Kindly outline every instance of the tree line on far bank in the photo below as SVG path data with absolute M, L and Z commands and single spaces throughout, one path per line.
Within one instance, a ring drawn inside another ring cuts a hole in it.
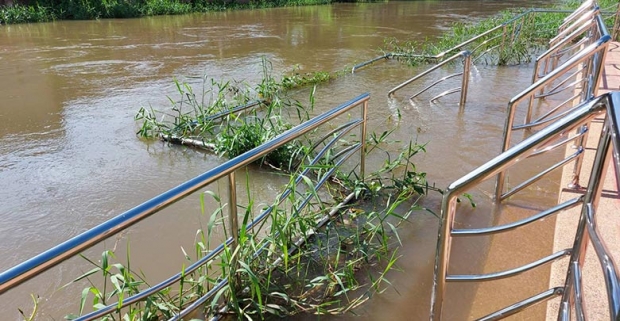
M 218 11 L 232 9 L 246 9 L 291 6 L 326 4 L 334 2 L 372 2 L 372 0 L 254 0 L 0 0 L 0 24 L 8 24 L 34 22 L 42 22 L 56 20 L 87 20 L 105 18 L 127 18 L 158 15 L 184 14 L 194 12 Z

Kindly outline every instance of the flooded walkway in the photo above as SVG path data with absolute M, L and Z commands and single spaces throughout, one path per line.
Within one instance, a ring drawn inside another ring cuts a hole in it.
M 260 62 L 263 55 L 273 62 L 275 75 L 292 71 L 340 70 L 346 66 L 374 56 L 386 37 L 408 40 L 433 39 L 455 22 L 479 19 L 506 8 L 548 5 L 547 1 L 514 1 L 497 2 L 463 1 L 427 1 L 356 4 L 216 13 L 212 14 L 121 20 L 73 21 L 26 25 L 2 26 L 0 36 L 0 101 L 0 117 L 4 125 L 0 129 L 0 180 L 5 188 L 0 191 L 0 270 L 4 270 L 115 215 L 222 162 L 221 158 L 194 150 L 136 139 L 134 116 L 141 105 L 163 110 L 168 107 L 167 95 L 174 96 L 173 76 L 197 86 L 200 76 L 254 83 L 260 76 Z M 318 89 L 317 113 L 367 91 L 371 91 L 371 132 L 395 126 L 395 141 L 427 143 L 428 153 L 417 160 L 418 165 L 437 186 L 444 186 L 498 152 L 506 100 L 515 92 L 500 89 L 520 78 L 526 85 L 532 72 L 530 66 L 496 68 L 482 65 L 474 67 L 467 112 L 459 113 L 454 96 L 431 105 L 425 100 L 410 105 L 401 95 L 389 100 L 385 95 L 388 89 L 419 71 L 393 61 L 346 76 Z M 191 199 L 88 251 L 87 255 L 97 258 L 104 249 L 123 248 L 129 239 L 133 260 L 154 283 L 179 270 L 184 260 L 180 247 L 191 248 L 196 227 L 204 221 L 197 209 L 198 199 Z M 405 244 L 399 264 L 406 273 L 395 271 L 389 277 L 399 286 L 376 298 L 359 312 L 369 319 L 388 317 L 406 319 L 427 314 L 429 284 L 437 226 L 434 215 L 417 215 L 402 237 Z M 0 298 L 0 315 L 11 321 L 20 319 L 17 308 L 30 308 L 30 293 L 41 295 L 41 319 L 60 319 L 79 310 L 80 290 L 61 287 L 91 267 L 77 257 Z M 267 171 L 258 171 L 254 185 L 264 199 L 273 198 L 283 183 Z M 483 224 L 490 217 L 473 213 L 465 224 Z M 458 147 L 463 151 L 459 158 L 444 157 Z M 489 189 L 485 187 L 473 197 L 484 198 Z M 399 125 L 391 121 L 398 112 L 403 117 Z M 438 200 L 429 197 L 427 206 L 437 206 Z M 370 166 L 379 166 L 383 160 L 377 157 Z M 465 261 L 470 254 L 465 251 L 460 254 Z M 479 211 L 484 213 L 486 204 L 480 204 Z M 392 144 L 393 152 L 403 145 Z M 488 91 L 499 93 L 489 98 Z

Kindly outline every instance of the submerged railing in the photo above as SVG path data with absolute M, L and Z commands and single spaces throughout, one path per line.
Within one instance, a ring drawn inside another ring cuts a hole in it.
M 410 97 L 409 99 L 413 99 L 431 88 L 444 81 L 451 78 L 462 76 L 461 87 L 450 89 L 441 93 L 430 100 L 433 101 L 452 93 L 461 92 L 460 101 L 461 108 L 465 105 L 467 96 L 471 61 L 471 53 L 467 51 L 463 51 L 458 53 L 414 77 L 400 84 L 388 92 L 388 96 L 392 96 L 397 91 L 417 80 L 420 79 L 447 64 L 457 59 L 462 57 L 463 63 L 463 71 L 443 77 Z
M 601 17 L 598 13 L 598 7 L 591 10 L 597 13 L 591 20 L 583 23 L 588 32 L 597 36 L 594 42 L 584 47 L 571 56 L 568 60 L 546 74 L 541 78 L 537 80 L 539 61 L 545 60 L 562 45 L 573 40 L 575 33 L 581 32 L 582 28 L 573 28 L 569 26 L 566 30 L 577 30 L 573 33 L 567 34 L 565 38 L 540 56 L 543 58 L 537 61 L 533 79 L 537 79 L 534 83 L 511 99 L 508 104 L 502 147 L 502 152 L 508 150 L 512 143 L 513 132 L 517 130 L 530 130 L 539 128 L 559 119 L 565 115 L 572 109 L 573 105 L 594 97 L 597 93 L 597 85 L 600 80 L 609 43 L 611 39 Z M 533 108 L 535 99 L 543 99 L 569 89 L 576 91 L 567 99 L 558 104 L 536 119 L 532 120 Z M 571 186 L 579 186 L 579 174 L 581 166 L 581 155 L 576 155 L 572 155 L 553 166 L 550 170 L 557 168 L 560 164 L 575 159 L 575 164 Z M 505 172 L 501 172 L 498 176 L 496 186 L 496 199 L 500 200 L 508 196 L 504 191 Z M 524 123 L 515 125 L 515 118 L 519 104 L 528 99 Z M 586 128 L 579 130 L 579 137 L 575 137 L 575 145 L 579 154 L 587 136 L 587 124 Z M 579 75 L 579 79 L 563 88 L 560 87 L 571 79 L 578 78 Z M 545 93 L 544 89 L 549 86 L 553 87 Z M 556 80 L 561 80 L 558 84 L 553 85 Z M 581 88 L 575 87 L 581 83 Z
M 582 104 L 563 117 L 451 184 L 445 192 L 442 204 L 442 220 L 440 225 L 434 276 L 434 284 L 430 311 L 431 320 L 441 320 L 446 282 L 480 282 L 508 278 L 560 259 L 566 256 L 570 257 L 565 286 L 552 288 L 483 317 L 479 320 L 497 320 L 511 315 L 538 303 L 546 301 L 558 296 L 562 296 L 559 314 L 559 320 L 567 320 L 573 308 L 579 320 L 584 320 L 585 303 L 582 298 L 581 270 L 585 255 L 585 249 L 588 242 L 592 242 L 604 275 L 611 320 L 620 320 L 620 280 L 617 268 L 596 228 L 596 209 L 602 193 L 604 178 L 609 164 L 613 162 L 616 166 L 620 166 L 620 91 L 603 95 Z M 518 221 L 504 225 L 481 228 L 454 228 L 458 196 L 501 173 L 524 159 L 535 155 L 555 144 L 555 139 L 564 139 L 565 133 L 579 129 L 593 119 L 605 116 L 603 129 L 597 149 L 586 193 L 563 203 Z M 573 247 L 562 250 L 525 265 L 508 270 L 485 274 L 448 274 L 448 268 L 453 237 L 466 237 L 487 235 L 507 232 L 551 216 L 559 212 L 580 205 L 582 207 Z M 616 178 L 620 183 L 620 172 L 616 172 Z
M 223 178 L 227 178 L 229 185 L 228 201 L 229 203 L 230 237 L 217 247 L 179 273 L 130 297 L 124 298 L 122 302 L 112 304 L 75 319 L 80 321 L 91 320 L 107 315 L 134 303 L 144 300 L 179 281 L 182 277 L 195 271 L 222 253 L 225 247 L 233 247 L 238 238 L 239 224 L 237 220 L 237 197 L 235 171 L 244 167 L 282 146 L 308 133 L 322 125 L 356 108 L 361 106 L 361 114 L 359 118 L 350 119 L 343 125 L 331 131 L 319 140 L 311 149 L 317 149 L 321 141 L 324 146 L 295 178 L 294 185 L 299 184 L 310 171 L 344 135 L 355 128 L 360 129 L 360 141 L 335 152 L 331 159 L 335 165 L 318 179 L 314 189 L 319 189 L 341 164 L 356 152 L 360 153 L 359 176 L 363 179 L 364 175 L 365 161 L 366 124 L 369 94 L 365 93 L 331 110 L 313 118 L 285 132 L 266 143 L 230 160 L 151 199 L 133 208 L 20 264 L 0 273 L 0 295 L 89 248 L 115 234 L 122 231 L 206 186 Z M 210 289 L 207 293 L 190 304 L 171 320 L 179 320 L 203 304 L 227 284 L 228 280 L 224 278 Z M 270 206 L 247 225 L 247 231 L 257 226 L 273 212 L 275 206 Z M 293 187 L 289 187 L 278 197 L 276 205 L 284 201 L 292 192 Z M 297 208 L 297 212 L 309 203 L 311 196 L 307 196 Z
M 600 17 L 600 11 L 594 0 L 588 0 L 583 3 L 575 11 L 546 9 L 529 9 L 502 23 L 490 29 L 436 55 L 422 55 L 395 53 L 388 53 L 356 65 L 352 69 L 353 73 L 363 67 L 368 66 L 378 61 L 386 60 L 395 57 L 414 57 L 438 62 L 435 66 L 391 90 L 387 95 L 391 95 L 397 90 L 443 65 L 446 61 L 453 60 L 456 55 L 463 54 L 469 45 L 485 39 L 474 47 L 468 50 L 469 54 L 468 62 L 464 63 L 464 69 L 468 69 L 471 63 L 475 63 L 490 52 L 499 48 L 499 56 L 503 51 L 505 46 L 513 45 L 519 38 L 525 26 L 537 13 L 569 13 L 558 30 L 558 35 L 550 41 L 550 49 L 536 60 L 535 72 L 532 79 L 532 84 L 558 67 L 560 59 L 581 49 L 581 46 L 590 44 L 599 39 L 605 34 L 596 17 Z M 542 99 L 581 85 L 585 88 L 591 80 L 587 78 L 578 79 L 563 87 L 569 80 L 579 76 L 579 70 L 563 82 L 553 88 L 547 93 L 543 93 L 543 88 L 540 89 L 540 93 L 530 99 L 530 111 L 534 98 Z M 461 92 L 460 106 L 464 106 L 467 96 L 468 73 L 463 71 L 462 89 L 455 88 L 447 90 L 432 98 L 431 102 L 451 93 Z M 411 99 L 448 79 L 462 75 L 456 72 L 440 79 L 410 97 Z M 581 100 L 571 99 L 570 102 L 578 103 L 588 98 L 584 96 Z M 445 56 L 460 50 L 460 52 L 444 60 Z M 543 66 L 543 74 L 538 74 L 539 66 Z M 585 75 L 591 70 L 582 70 Z M 616 25 L 620 24 L 616 19 Z M 578 39 L 577 43 L 572 41 Z M 588 64 L 590 69 L 592 64 Z

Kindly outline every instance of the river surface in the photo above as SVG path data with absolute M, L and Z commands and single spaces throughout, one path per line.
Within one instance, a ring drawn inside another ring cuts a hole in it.
M 479 19 L 506 8 L 548 6 L 548 1 L 419 1 L 301 7 L 120 20 L 70 21 L 0 27 L 0 272 L 13 266 L 225 161 L 215 155 L 182 147 L 137 139 L 134 116 L 142 105 L 164 110 L 169 104 L 165 95 L 174 95 L 173 77 L 196 84 L 203 75 L 219 80 L 235 80 L 255 83 L 260 77 L 260 62 L 263 56 L 272 61 L 275 75 L 292 71 L 336 71 L 381 54 L 378 50 L 389 36 L 401 40 L 431 41 L 455 23 Z M 457 95 L 448 96 L 437 104 L 428 104 L 428 97 L 410 105 L 402 93 L 388 100 L 386 91 L 420 71 L 389 60 L 362 69 L 357 74 L 341 77 L 317 89 L 317 111 L 326 110 L 364 92 L 371 92 L 369 131 L 383 132 L 388 122 L 393 127 L 397 112 L 402 117 L 393 138 L 402 142 L 389 145 L 396 152 L 410 140 L 427 143 L 427 154 L 415 159 L 419 170 L 427 172 L 429 179 L 442 188 L 498 153 L 507 100 L 529 83 L 531 65 L 501 68 L 479 65 L 473 68 L 467 107 L 459 112 Z M 403 320 L 426 319 L 437 221 L 431 214 L 417 214 L 402 232 L 403 246 L 398 270 L 391 274 L 394 286 L 384 295 L 377 295 L 357 312 L 368 319 Z M 154 283 L 179 270 L 185 260 L 181 247 L 191 250 L 197 225 L 206 220 L 197 208 L 196 196 L 174 206 L 86 252 L 95 260 L 103 249 L 126 246 L 124 240 L 130 240 L 132 260 Z M 40 296 L 40 320 L 62 320 L 65 314 L 78 312 L 81 289 L 61 288 L 77 276 L 93 267 L 76 257 L 0 297 L 0 320 L 20 320 L 18 309 L 31 310 L 30 292 Z M 250 184 L 259 198 L 268 200 L 277 194 L 284 181 L 266 169 L 255 170 Z M 437 207 L 438 199 L 429 199 L 427 203 Z M 370 166 L 379 166 L 382 160 L 376 160 Z

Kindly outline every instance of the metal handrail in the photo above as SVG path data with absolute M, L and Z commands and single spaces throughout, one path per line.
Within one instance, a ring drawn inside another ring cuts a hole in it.
M 532 83 L 534 83 L 540 78 L 545 76 L 549 72 L 548 67 L 548 60 L 557 52 L 563 49 L 566 44 L 570 44 L 573 40 L 582 35 L 586 32 L 589 31 L 592 26 L 596 25 L 596 20 L 591 20 L 584 23 L 579 28 L 575 30 L 564 38 L 559 42 L 553 45 L 547 50 L 541 54 L 536 58 L 534 66 L 534 70 L 532 79 Z M 539 74 L 540 65 L 544 62 L 545 64 L 545 68 L 542 75 Z
M 559 32 L 563 31 L 566 27 L 572 23 L 581 16 L 584 11 L 591 9 L 595 4 L 593 0 L 587 0 L 582 3 L 582 4 L 563 20 L 563 22 L 558 28 L 558 32 Z
M 463 107 L 466 102 L 469 80 L 469 73 L 471 62 L 471 53 L 468 51 L 462 51 L 448 58 L 436 65 L 400 84 L 392 89 L 388 92 L 388 96 L 392 96 L 396 91 L 401 89 L 407 85 L 425 76 L 447 64 L 452 61 L 460 57 L 463 57 L 463 63 L 464 65 L 462 75 L 462 85 L 460 89 L 451 92 L 456 92 L 461 91 L 460 106 Z M 452 77 L 453 76 L 448 76 L 450 77 L 445 77 L 435 82 L 410 98 L 411 99 L 441 82 Z M 434 100 L 440 96 L 433 98 Z
M 435 55 L 421 55 L 411 54 L 395 53 L 395 52 L 384 54 L 355 65 L 352 69 L 352 73 L 363 67 L 370 65 L 381 60 L 386 60 L 395 57 L 408 57 L 421 58 L 440 61 L 447 55 L 457 50 L 462 51 L 462 48 L 500 29 L 504 29 L 504 35 L 505 37 L 506 28 L 511 24 L 532 14 L 545 13 L 563 13 L 572 14 L 563 20 L 570 23 L 573 20 L 567 19 L 573 17 L 572 15 L 576 11 L 568 10 L 547 9 L 541 8 L 534 8 L 526 10 L 510 19 L 496 26 L 458 44 L 453 47 L 446 50 Z
M 510 146 L 512 139 L 512 131 L 519 129 L 532 128 L 541 124 L 540 119 L 534 122 L 531 122 L 533 104 L 533 98 L 537 92 L 557 79 L 561 77 L 574 68 L 587 61 L 592 60 L 589 70 L 591 74 L 588 84 L 587 89 L 582 91 L 581 101 L 591 98 L 596 95 L 598 82 L 602 74 L 602 68 L 609 43 L 611 39 L 599 15 L 595 19 L 600 32 L 603 36 L 595 42 L 586 47 L 577 53 L 571 58 L 539 80 L 535 82 L 523 91 L 515 96 L 509 101 L 507 109 L 507 116 L 504 128 L 504 133 L 502 147 L 502 152 L 506 151 Z M 517 126 L 513 125 L 518 103 L 528 98 L 530 98 L 527 108 L 524 124 Z M 499 200 L 503 192 L 505 173 L 503 172 L 498 174 L 496 185 L 496 199 Z M 580 158 L 577 158 L 573 176 L 572 184 L 577 186 L 579 178 L 578 174 L 581 164 Z
M 581 27 L 582 25 L 587 23 L 600 14 L 600 9 L 597 5 L 574 21 L 569 21 L 570 23 L 566 28 L 562 30 L 553 38 L 549 42 L 550 46 L 553 46 L 564 39 L 566 36 L 576 29 Z
M 365 93 L 335 108 L 311 119 L 279 135 L 268 142 L 226 162 L 155 197 L 123 213 L 5 271 L 0 274 L 0 295 L 24 282 L 74 256 L 105 239 L 125 229 L 206 186 L 224 177 L 228 177 L 230 185 L 229 192 L 229 204 L 237 204 L 236 197 L 235 171 L 263 157 L 270 152 L 328 122 L 358 106 L 362 105 L 361 122 L 349 122 L 349 127 L 343 127 L 343 131 L 349 131 L 353 126 L 360 127 L 360 142 L 348 150 L 341 158 L 340 163 L 356 151 L 360 151 L 360 177 L 364 178 L 365 156 L 366 124 L 369 94 Z M 236 220 L 236 206 L 230 206 L 231 236 L 207 255 L 186 268 L 183 274 L 191 273 L 212 259 L 226 247 L 234 244 L 238 229 L 238 224 Z M 183 276 L 179 273 L 156 285 L 124 300 L 122 306 L 140 301 L 175 283 Z M 114 311 L 119 306 L 115 304 L 82 317 L 78 320 L 91 320 Z M 258 220 L 263 220 L 269 212 L 269 208 L 247 225 L 249 229 L 256 225 Z M 317 186 L 325 182 L 324 176 Z M 297 183 L 302 179 L 298 178 Z
M 438 84 L 448 79 L 464 75 L 463 74 L 463 72 L 459 72 L 457 73 L 451 74 L 441 78 L 438 80 L 434 82 L 418 92 L 409 97 L 410 100 L 415 98 L 428 90 Z
M 546 86 L 562 76 L 567 72 L 578 66 L 582 63 L 596 54 L 604 54 L 611 39 L 610 35 L 605 35 L 596 42 L 583 49 L 559 67 L 548 74 L 544 77 L 538 80 L 520 93 L 513 97 L 508 104 L 508 114 L 507 121 L 504 132 L 504 143 L 502 151 L 504 151 L 508 148 L 508 144 L 510 140 L 510 131 L 514 122 L 514 116 L 516 109 L 516 105 L 525 99 L 535 95 L 537 90 Z M 525 124 L 527 124 L 531 118 L 532 106 L 528 106 Z M 600 55 L 598 60 L 602 60 L 604 55 Z M 598 81 L 599 73 L 595 81 Z
M 608 164 L 613 161 L 617 167 L 620 163 L 620 91 L 602 95 L 578 106 L 566 116 L 543 129 L 449 185 L 443 197 L 441 213 L 442 219 L 439 229 L 430 316 L 431 320 L 440 320 L 442 312 L 446 281 L 481 281 L 511 276 L 554 260 L 564 255 L 570 254 L 569 273 L 564 287 L 551 289 L 491 314 L 482 319 L 496 319 L 510 315 L 536 303 L 562 295 L 562 307 L 574 304 L 578 312 L 583 310 L 583 302 L 573 299 L 580 295 L 580 270 L 588 240 L 593 244 L 603 270 L 607 286 L 607 293 L 612 319 L 617 320 L 620 313 L 620 281 L 618 270 L 606 249 L 603 241 L 596 231 L 594 212 L 602 192 L 604 178 Z M 594 119 L 605 115 L 605 124 L 596 153 L 586 194 L 535 215 L 530 218 L 507 225 L 473 229 L 455 229 L 454 225 L 458 196 L 518 163 L 523 159 L 535 153 L 540 146 L 544 146 L 566 132 L 578 128 Z M 573 247 L 567 250 L 558 252 L 535 262 L 507 271 L 477 275 L 448 275 L 448 268 L 452 236 L 477 236 L 504 232 L 518 228 L 567 208 L 582 204 L 582 212 Z M 616 179 L 620 182 L 620 172 L 616 172 Z

